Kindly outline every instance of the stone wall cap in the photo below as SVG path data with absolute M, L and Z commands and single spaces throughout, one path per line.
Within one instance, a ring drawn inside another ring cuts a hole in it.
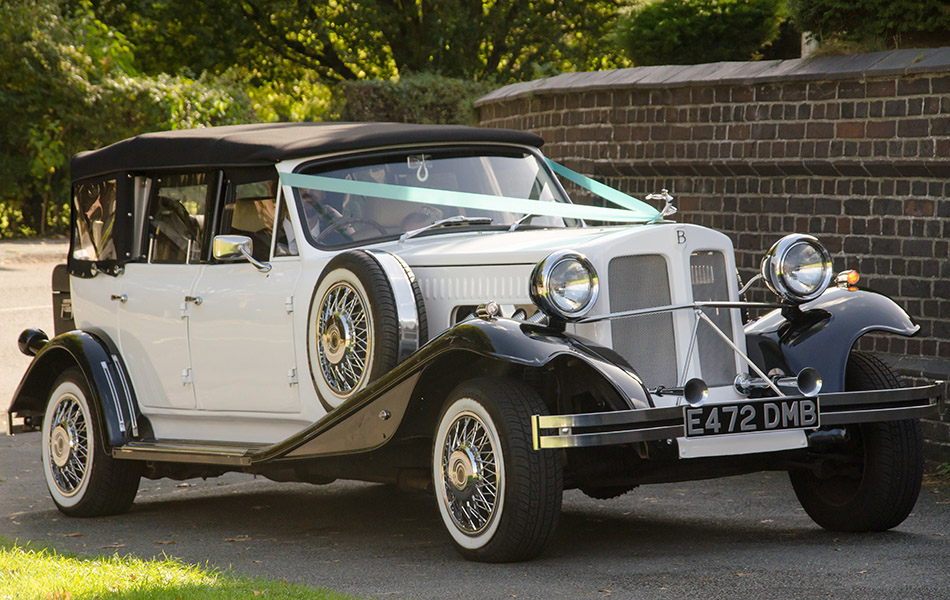
M 513 84 L 497 89 L 477 100 L 475 106 L 532 95 L 584 91 L 603 89 L 695 87 L 699 86 L 749 84 L 794 81 L 815 81 L 833 79 L 886 77 L 950 71 L 950 46 L 941 48 L 907 49 L 852 55 L 813 57 L 801 59 L 736 62 L 721 62 L 692 65 L 647 66 L 604 71 L 565 73 L 549 78 Z

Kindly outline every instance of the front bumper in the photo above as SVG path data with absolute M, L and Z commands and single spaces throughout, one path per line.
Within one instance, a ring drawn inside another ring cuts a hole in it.
M 532 436 L 535 450 L 601 446 L 681 438 L 686 437 L 686 411 L 689 405 L 620 411 L 548 416 L 532 415 Z M 939 406 L 944 400 L 944 382 L 939 381 L 930 385 L 908 388 L 830 393 L 818 395 L 819 415 L 819 426 L 827 426 L 921 418 L 938 414 Z M 763 398 L 749 402 L 763 401 L 776 402 L 800 400 L 801 396 Z M 742 434 L 729 434 L 715 437 L 724 438 Z

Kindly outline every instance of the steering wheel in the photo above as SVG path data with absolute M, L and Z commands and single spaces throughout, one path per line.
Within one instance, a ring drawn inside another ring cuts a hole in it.
M 314 241 L 318 244 L 322 243 L 332 233 L 336 233 L 342 236 L 348 241 L 354 241 L 352 235 L 345 232 L 345 229 L 354 225 L 367 225 L 373 228 L 384 236 L 389 235 L 385 228 L 375 221 L 371 219 L 361 218 L 347 218 L 331 224 L 318 234 Z

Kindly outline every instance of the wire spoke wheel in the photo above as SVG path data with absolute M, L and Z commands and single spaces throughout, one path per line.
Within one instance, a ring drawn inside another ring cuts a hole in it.
M 320 369 L 325 380 L 334 393 L 342 397 L 357 389 L 364 380 L 370 358 L 370 342 L 372 334 L 366 303 L 359 291 L 346 282 L 340 282 L 331 287 L 321 301 L 319 309 L 319 324 L 317 330 L 317 344 Z
M 441 458 L 443 475 L 442 491 L 452 519 L 458 528 L 469 535 L 479 534 L 490 524 L 496 513 L 496 507 L 500 492 L 499 487 L 495 446 L 484 424 L 473 412 L 463 412 L 449 427 L 449 432 L 442 450 Z
M 88 417 L 76 396 L 71 394 L 64 394 L 53 408 L 54 412 L 46 442 L 48 446 L 48 466 L 55 485 L 64 496 L 73 496 L 79 490 L 89 471 L 90 465 L 90 445 Z
M 92 395 L 84 376 L 78 367 L 70 367 L 62 372 L 51 388 L 43 418 L 42 439 L 41 445 L 44 476 L 51 497 L 59 510 L 73 516 L 86 517 L 118 514 L 127 510 L 133 504 L 143 467 L 141 461 L 115 460 L 105 446 L 97 417 L 100 409 L 90 401 Z
M 307 322 L 307 355 L 310 374 L 319 401 L 328 412 L 336 409 L 392 369 L 427 340 L 426 312 L 422 292 L 410 268 L 396 256 L 387 253 L 353 250 L 335 255 L 323 269 L 311 296 Z
M 528 559 L 540 553 L 556 528 L 563 486 L 562 463 L 557 452 L 537 452 L 532 449 L 530 419 L 532 414 L 546 414 L 546 406 L 534 389 L 516 378 L 482 377 L 465 381 L 449 393 L 436 426 L 432 449 L 432 476 L 440 517 L 457 550 L 467 559 L 488 562 L 508 562 Z

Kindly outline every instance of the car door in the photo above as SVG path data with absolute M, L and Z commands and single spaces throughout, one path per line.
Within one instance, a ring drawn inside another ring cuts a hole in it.
M 189 318 L 194 302 L 191 291 L 202 269 L 202 251 L 207 245 L 205 221 L 211 198 L 216 194 L 217 184 L 213 173 L 164 174 L 150 179 L 143 237 L 143 261 L 129 263 L 121 277 L 118 322 L 120 348 L 141 405 L 146 407 L 176 409 L 194 409 L 196 404 L 188 337 Z
M 226 192 L 218 216 L 217 234 L 248 236 L 252 242 L 252 257 L 270 267 L 258 267 L 243 258 L 229 261 L 211 261 L 202 272 L 194 288 L 194 295 L 200 299 L 200 304 L 195 305 L 189 318 L 190 347 L 199 409 L 210 411 L 223 411 L 277 413 L 300 413 L 294 345 L 293 311 L 297 309 L 292 299 L 300 270 L 300 262 L 293 244 L 288 243 L 285 229 L 279 226 L 274 232 L 278 188 L 275 169 L 227 171 Z

